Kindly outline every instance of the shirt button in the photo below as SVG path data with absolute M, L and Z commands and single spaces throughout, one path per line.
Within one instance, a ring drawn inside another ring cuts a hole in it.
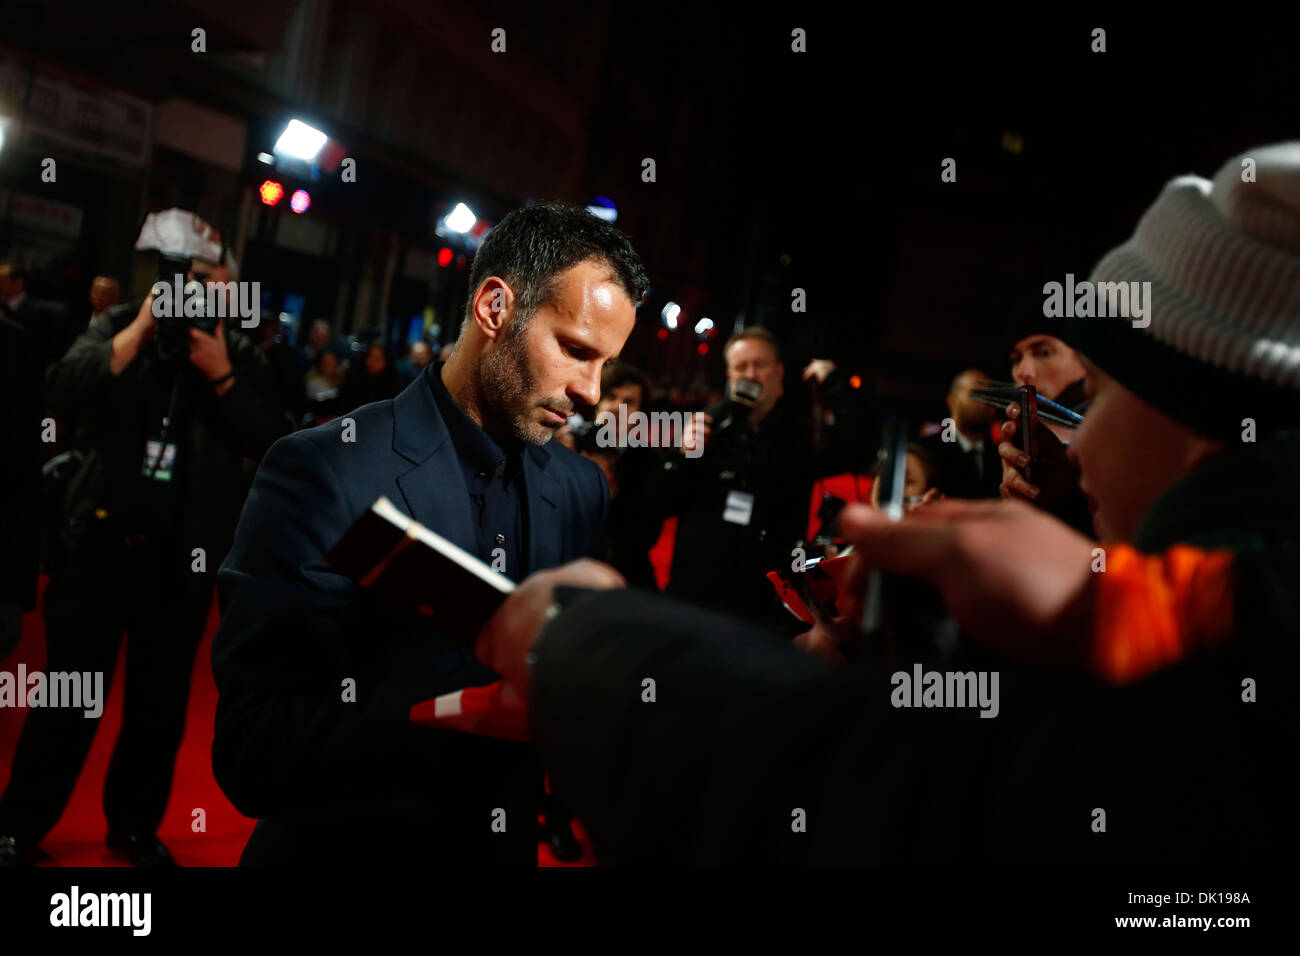
M 503 544 L 505 541 L 505 535 L 498 533 L 495 540 L 497 544 Z

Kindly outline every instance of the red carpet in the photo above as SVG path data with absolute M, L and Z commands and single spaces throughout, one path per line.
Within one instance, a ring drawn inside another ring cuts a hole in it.
M 214 603 L 192 676 L 186 731 L 177 760 L 176 773 L 168 809 L 158 835 L 182 866 L 235 866 L 255 822 L 241 815 L 223 796 L 212 775 L 210 752 L 217 695 L 210 668 L 210 647 L 219 617 Z M 123 663 L 120 655 L 110 693 L 88 758 L 63 817 L 41 846 L 57 864 L 68 866 L 99 866 L 126 865 L 126 859 L 103 846 L 106 826 L 102 808 L 103 781 L 120 724 Z M 20 646 L 0 667 L 12 673 L 24 662 L 29 672 L 45 668 L 43 621 L 39 610 L 25 616 Z M 6 785 L 18 736 L 27 712 L 26 708 L 0 708 L 0 788 Z M 540 866 L 591 865 L 595 862 L 579 826 L 574 828 L 584 843 L 584 856 L 576 865 L 556 862 L 546 846 L 539 845 Z M 198 832 L 196 809 L 204 810 L 204 829 Z M 41 601 L 46 581 L 43 577 L 40 583 Z

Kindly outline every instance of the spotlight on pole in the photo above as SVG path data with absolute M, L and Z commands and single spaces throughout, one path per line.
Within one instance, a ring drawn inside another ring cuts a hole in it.
M 296 119 L 291 119 L 274 146 L 274 151 L 311 163 L 329 138 L 326 134 Z

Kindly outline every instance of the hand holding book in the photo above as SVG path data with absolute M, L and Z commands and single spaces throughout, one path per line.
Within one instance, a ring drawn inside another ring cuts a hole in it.
M 530 740 L 527 720 L 530 673 L 526 659 L 554 602 L 555 588 L 565 586 L 594 589 L 625 587 L 627 582 L 612 568 L 587 558 L 531 575 L 518 585 L 471 554 L 407 516 L 385 498 L 380 498 L 345 534 L 327 556 L 332 565 L 384 599 L 426 618 L 443 632 L 473 647 L 479 660 L 503 678 L 485 687 L 467 687 L 412 706 L 409 719 L 420 724 L 515 740 Z

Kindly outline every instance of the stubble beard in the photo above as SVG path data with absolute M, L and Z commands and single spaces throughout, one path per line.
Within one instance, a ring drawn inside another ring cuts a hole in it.
M 488 353 L 481 366 L 480 381 L 486 408 L 519 442 L 541 446 L 552 439 L 555 430 L 532 421 L 534 379 L 529 366 L 529 357 L 524 335 L 525 327 L 507 329 L 506 337 L 499 347 Z

